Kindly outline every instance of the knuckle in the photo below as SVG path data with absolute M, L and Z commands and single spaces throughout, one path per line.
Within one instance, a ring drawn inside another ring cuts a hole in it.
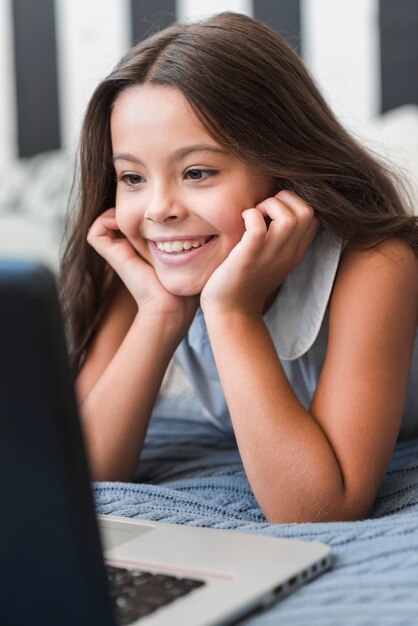
M 303 199 L 295 194 L 287 190 L 281 190 L 275 197 L 285 203 L 290 205 L 292 209 L 298 212 L 302 218 L 312 219 L 315 215 L 313 207 Z
M 297 215 L 291 211 L 285 211 L 287 212 L 283 212 L 282 219 L 282 223 L 284 227 L 288 230 L 293 231 L 297 226 L 299 221 Z
M 305 207 L 304 213 L 304 217 L 305 221 L 309 224 L 315 219 L 315 212 L 309 203 Z
M 256 204 L 254 208 L 258 211 L 261 212 L 263 212 L 268 204 L 270 203 L 273 198 L 267 198 L 262 201 Z
M 277 198 L 283 200 L 288 200 L 293 198 L 293 194 L 289 191 L 286 189 L 282 189 L 274 196 Z
M 310 221 L 315 217 L 315 215 L 314 210 L 311 205 L 304 203 L 302 209 L 304 217 Z

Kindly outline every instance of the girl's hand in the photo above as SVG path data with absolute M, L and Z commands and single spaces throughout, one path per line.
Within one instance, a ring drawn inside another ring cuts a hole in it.
M 253 208 L 246 210 L 242 213 L 246 229 L 241 240 L 232 250 L 226 259 L 215 271 L 204 287 L 201 296 L 201 306 L 205 312 L 210 308 L 227 311 L 233 310 L 251 314 L 262 314 L 267 300 L 281 284 L 292 270 L 301 262 L 314 238 L 319 226 L 319 221 L 314 215 L 313 209 L 300 198 L 289 191 L 281 191 L 275 196 L 267 199 Z
M 154 317 L 161 315 L 174 317 L 184 328 L 185 334 L 192 320 L 198 305 L 198 297 L 181 297 L 173 295 L 163 287 L 156 274 L 153 267 L 140 256 L 129 241 L 119 229 L 115 215 L 115 208 L 110 208 L 97 218 L 90 228 L 87 239 L 88 243 L 102 256 L 119 276 L 135 300 L 143 315 L 148 311 Z

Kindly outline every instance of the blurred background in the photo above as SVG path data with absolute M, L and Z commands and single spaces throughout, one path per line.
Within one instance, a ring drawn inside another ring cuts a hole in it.
M 331 106 L 343 124 L 370 148 L 391 161 L 407 177 L 415 200 L 418 196 L 418 0 L 205 0 L 18 0 L 0 0 L 0 254 L 36 257 L 57 268 L 66 207 L 79 131 L 87 101 L 99 80 L 109 72 L 122 54 L 131 44 L 177 20 L 192 20 L 225 10 L 240 12 L 263 20 L 288 40 L 304 60 Z

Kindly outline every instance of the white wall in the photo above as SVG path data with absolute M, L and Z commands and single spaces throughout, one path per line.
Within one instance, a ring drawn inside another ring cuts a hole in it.
M 194 20 L 199 19 L 225 11 L 231 11 L 241 13 L 252 16 L 253 10 L 252 0 L 212 0 L 204 2 L 200 0 L 176 0 L 177 14 L 180 20 L 186 20 L 184 19 Z
M 301 4 L 303 47 L 304 57 L 335 112 L 348 127 L 355 129 L 374 116 L 379 109 L 379 48 L 377 22 L 378 0 L 300 0 Z M 62 134 L 65 146 L 72 150 L 76 144 L 80 124 L 87 101 L 97 83 L 113 66 L 130 41 L 130 19 L 129 0 L 55 0 L 57 27 L 57 43 Z M 0 164 L 9 161 L 16 153 L 16 127 L 12 58 L 11 0 L 0 0 L 0 83 L 2 87 L 0 102 Z M 177 14 L 180 19 L 194 19 L 225 10 L 232 10 L 251 15 L 253 11 L 253 0 L 177 0 Z M 254 0 L 269 2 L 275 0 Z
M 317 81 L 321 89 L 334 111 L 347 126 L 356 128 L 377 114 L 380 108 L 379 60 L 380 56 L 378 21 L 379 0 L 302 0 L 302 23 L 304 59 Z
M 13 78 L 13 45 L 11 23 L 11 6 L 8 0 L 0 0 L 0 85 L 2 86 L 0 100 L 0 167 L 2 167 L 15 156 L 17 151 L 16 138 L 15 92 Z
M 130 39 L 129 9 L 128 0 L 55 0 L 57 28 L 58 58 L 58 73 L 61 111 L 62 134 L 64 146 L 71 150 L 76 144 L 85 108 L 96 85 L 112 68 L 129 45 Z

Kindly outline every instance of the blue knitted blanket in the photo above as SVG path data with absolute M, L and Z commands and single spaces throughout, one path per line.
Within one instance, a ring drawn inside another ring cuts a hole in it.
M 273 525 L 266 523 L 248 484 L 234 439 L 209 425 L 179 420 L 155 420 L 150 427 L 136 483 L 95 483 L 94 492 L 98 512 L 166 522 L 236 530 L 241 532 L 319 540 L 331 546 L 336 557 L 333 569 L 274 606 L 242 622 L 243 626 L 308 626 L 355 626 L 359 625 L 386 626 L 418 626 L 418 441 L 398 444 L 370 518 L 359 522 Z

